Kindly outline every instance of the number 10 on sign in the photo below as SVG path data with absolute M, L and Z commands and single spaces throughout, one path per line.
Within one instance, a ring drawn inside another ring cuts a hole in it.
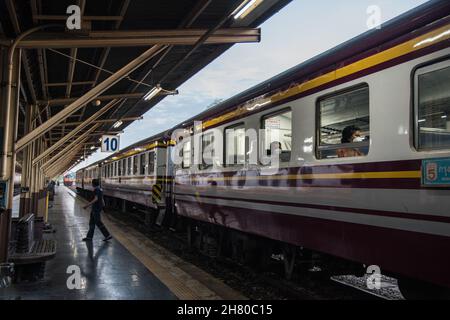
M 120 142 L 119 136 L 105 135 L 103 135 L 102 138 L 102 144 L 101 151 L 104 152 L 115 152 L 119 150 L 119 140 Z

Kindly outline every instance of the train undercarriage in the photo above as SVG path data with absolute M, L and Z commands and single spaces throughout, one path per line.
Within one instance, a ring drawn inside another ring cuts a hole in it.
M 110 210 L 124 214 L 142 224 L 149 231 L 157 231 L 163 228 L 170 230 L 175 234 L 183 234 L 185 240 L 189 247 L 210 258 L 226 258 L 259 272 L 274 268 L 288 280 L 299 278 L 306 273 L 315 272 L 323 278 L 328 278 L 338 275 L 352 275 L 359 277 L 367 276 L 368 266 L 360 263 L 347 260 L 305 248 L 216 225 L 178 215 L 169 211 L 162 218 L 159 211 L 149 207 L 122 199 L 105 196 L 106 211 Z M 415 279 L 408 278 L 398 274 L 383 271 L 383 275 L 397 279 L 399 289 L 404 298 L 408 300 L 426 299 L 431 300 L 450 299 L 450 289 Z M 89 198 L 93 196 L 90 191 L 78 189 L 78 194 L 85 198 Z

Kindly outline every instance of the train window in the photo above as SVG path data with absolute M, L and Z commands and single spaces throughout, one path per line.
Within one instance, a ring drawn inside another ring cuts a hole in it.
M 191 141 L 189 140 L 184 142 L 183 147 L 182 154 L 183 158 L 182 165 L 183 168 L 189 168 L 191 165 Z
M 132 173 L 132 164 L 131 166 L 132 159 L 133 158 L 129 157 L 127 159 L 127 168 L 126 172 L 129 177 Z
M 144 153 L 140 155 L 140 169 L 139 174 L 141 175 L 145 175 L 146 171 L 145 168 L 146 170 L 146 164 L 147 162 L 145 158 L 147 154 L 145 153 Z
M 449 60 L 420 69 L 416 72 L 415 81 L 415 97 L 416 119 L 416 148 L 420 150 L 435 150 L 450 149 L 450 71 Z
M 156 152 L 152 151 L 148 153 L 148 173 L 149 175 L 153 175 L 155 171 L 155 153 Z
M 138 171 L 138 157 L 137 155 L 133 157 L 133 169 L 132 173 L 133 175 L 137 175 Z
M 125 159 L 123 159 L 119 161 L 119 166 L 118 175 L 121 176 L 125 175 Z
M 201 152 L 202 156 L 202 162 L 199 166 L 200 170 L 205 170 L 212 167 L 213 165 L 213 161 L 215 152 L 214 147 L 214 137 L 213 133 L 207 133 L 202 136 L 202 144 L 201 142 L 202 150 Z
M 225 166 L 236 166 L 244 165 L 245 161 L 245 124 L 237 124 L 239 125 L 232 126 L 225 129 Z
M 116 162 L 118 161 L 114 162 L 114 171 L 113 175 L 115 178 L 118 174 L 117 173 L 118 162 Z
M 343 158 L 363 156 L 367 155 L 369 150 L 370 125 L 369 102 L 369 87 L 365 84 L 364 86 L 343 92 L 331 95 L 318 100 L 318 113 L 320 129 L 318 133 L 318 145 L 316 151 L 316 155 L 318 159 L 324 159 Z
M 267 156 L 270 156 L 273 148 L 280 148 L 280 162 L 289 162 L 291 158 L 292 142 L 292 111 L 282 111 L 278 113 L 266 116 L 262 118 L 262 127 L 264 130 L 263 140 L 262 144 Z

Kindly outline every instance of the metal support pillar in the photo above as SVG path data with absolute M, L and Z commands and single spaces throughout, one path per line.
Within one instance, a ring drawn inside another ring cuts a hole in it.
M 19 217 L 22 217 L 31 212 L 31 182 L 32 160 L 33 156 L 32 151 L 32 146 L 30 145 L 23 149 L 22 162 L 21 190 L 20 201 Z M 26 109 L 25 120 L 25 133 L 31 131 L 33 127 L 33 113 L 35 106 L 28 105 Z
M 8 76 L 9 64 L 8 51 L 0 47 L 0 62 L 2 69 L 0 77 L 2 85 L 0 91 L 1 102 L 0 109 L 0 152 L 7 154 L 2 154 L 1 170 L 3 174 L 0 182 L 2 190 L 1 195 L 2 201 L 1 205 L 4 209 L 0 209 L 0 263 L 6 262 L 8 255 L 8 246 L 9 242 L 13 197 L 16 155 L 14 145 L 17 135 L 17 126 L 19 105 L 20 85 L 20 71 L 21 51 L 17 49 L 13 57 L 11 66 L 12 70 L 11 77 Z M 11 103 L 8 107 L 8 98 Z M 7 92 L 10 87 L 11 91 Z

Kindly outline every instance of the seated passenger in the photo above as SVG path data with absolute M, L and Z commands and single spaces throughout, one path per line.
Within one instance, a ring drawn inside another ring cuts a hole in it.
M 343 130 L 342 135 L 341 143 L 346 144 L 360 142 L 364 141 L 364 139 L 361 135 L 361 129 L 355 126 L 348 126 Z M 337 150 L 337 154 L 339 158 L 354 157 L 363 156 L 364 154 L 360 151 L 358 149 L 352 148 L 343 148 Z
M 268 150 L 268 154 L 269 156 L 273 154 L 272 153 L 275 155 L 279 155 L 279 160 L 282 162 L 288 162 L 290 161 L 291 153 L 290 151 L 283 151 L 281 142 L 277 141 L 275 141 L 270 144 L 270 150 Z

